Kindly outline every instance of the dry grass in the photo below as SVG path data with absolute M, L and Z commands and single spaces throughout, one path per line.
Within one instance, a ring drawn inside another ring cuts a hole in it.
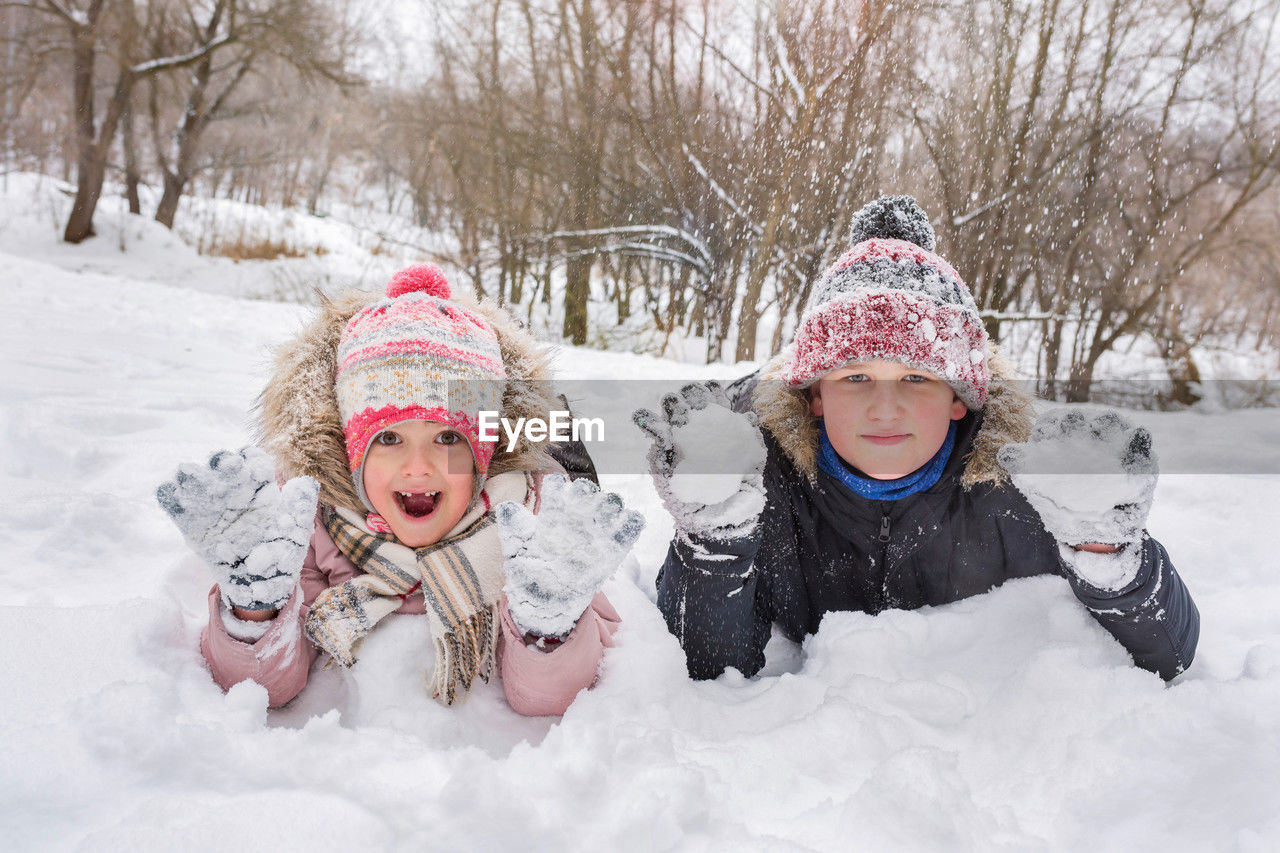
M 203 254 L 227 257 L 236 261 L 249 260 L 274 260 L 280 258 L 298 258 L 310 256 L 322 256 L 328 252 L 322 247 L 302 249 L 285 241 L 247 236 L 242 236 L 234 239 L 216 240 L 203 248 Z

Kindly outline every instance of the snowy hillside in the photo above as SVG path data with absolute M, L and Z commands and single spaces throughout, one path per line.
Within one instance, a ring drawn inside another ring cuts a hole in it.
M 602 481 L 650 519 L 648 529 L 606 591 L 625 621 L 598 684 L 559 720 L 518 718 L 492 683 L 457 710 L 440 708 L 421 690 L 419 625 L 394 618 L 370 638 L 353 672 L 321 671 L 294 706 L 268 713 L 264 690 L 246 682 L 225 695 L 212 682 L 197 649 L 210 577 L 154 502 L 154 489 L 179 463 L 248 442 L 247 412 L 264 380 L 268 348 L 291 333 L 308 313 L 300 306 L 251 299 L 266 268 L 204 258 L 148 223 L 129 220 L 129 251 L 101 240 L 69 248 L 30 210 L 0 209 L 0 501 L 0 637 L 0 833 L 6 849 L 166 849 L 179 836 L 190 849 L 459 849 L 1051 849 L 1276 850 L 1280 843 L 1280 558 L 1272 538 L 1280 511 L 1280 412 L 1131 414 L 1152 431 L 1165 468 L 1149 528 L 1168 548 L 1202 612 L 1197 662 L 1171 686 L 1135 667 L 1057 578 L 1030 579 L 941 609 L 832 616 L 803 648 L 775 641 L 764 677 L 692 683 L 651 597 L 671 528 L 647 479 L 625 462 L 602 464 Z M 732 377 L 743 368 L 701 368 L 627 354 L 566 350 L 557 361 L 562 376 L 594 380 Z M 637 430 L 610 417 L 622 460 L 643 450 Z M 614 400 L 620 410 L 647 403 L 630 389 Z M 589 386 L 608 398 L 610 381 Z

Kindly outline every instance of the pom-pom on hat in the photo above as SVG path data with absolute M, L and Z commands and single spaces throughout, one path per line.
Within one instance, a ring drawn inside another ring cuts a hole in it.
M 397 272 L 386 286 L 386 295 L 390 300 L 406 294 L 418 292 L 446 300 L 451 296 L 451 289 L 443 272 L 437 265 L 428 263 L 411 266 Z
M 451 291 L 444 273 L 432 263 L 401 269 L 387 285 L 385 297 L 352 316 L 339 339 L 335 386 L 355 488 L 361 500 L 373 511 L 363 485 L 363 463 L 371 442 L 383 430 L 405 420 L 428 420 L 447 424 L 467 438 L 479 476 L 477 487 L 488 469 L 496 444 L 479 440 L 479 412 L 500 411 L 506 374 L 496 333 L 481 315 L 450 300 Z
M 934 251 L 934 232 L 925 213 L 910 196 L 886 196 L 869 203 L 854 216 L 850 234 L 854 246 L 830 267 L 815 287 L 788 352 L 784 378 L 793 387 L 808 387 L 828 372 L 852 361 L 888 360 L 929 371 L 946 381 L 971 410 L 981 409 L 986 401 L 990 375 L 987 357 L 987 334 L 971 294 L 957 272 Z

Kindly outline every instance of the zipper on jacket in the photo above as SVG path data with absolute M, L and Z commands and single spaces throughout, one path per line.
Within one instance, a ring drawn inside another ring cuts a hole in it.
M 881 503 L 882 516 L 879 534 L 877 538 L 880 544 L 878 559 L 879 578 L 876 587 L 876 600 L 874 613 L 879 613 L 885 609 L 887 602 L 887 589 L 888 573 L 887 558 L 888 544 L 890 540 L 891 523 L 887 505 Z

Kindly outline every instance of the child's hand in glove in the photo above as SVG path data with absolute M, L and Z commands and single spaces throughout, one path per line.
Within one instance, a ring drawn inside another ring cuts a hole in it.
M 625 509 L 619 495 L 602 491 L 587 478 L 570 482 L 561 475 L 551 475 L 542 480 L 539 514 L 535 515 L 524 506 L 506 501 L 494 510 L 502 543 L 506 576 L 505 592 L 511 617 L 521 632 L 551 639 L 566 638 L 605 580 L 612 575 L 643 529 L 644 522 L 639 513 Z
M 1134 427 L 1117 412 L 1106 412 L 1090 419 L 1078 410 L 1056 410 L 1039 417 L 1027 442 L 1002 446 L 997 457 L 1061 547 L 1068 564 L 1085 580 L 1102 589 L 1118 589 L 1133 579 L 1141 563 L 1141 543 L 1159 471 L 1148 431 Z
M 679 395 L 669 394 L 663 398 L 661 414 L 643 408 L 633 413 L 634 422 L 651 437 L 652 445 L 647 456 L 655 487 L 679 530 L 725 540 L 740 538 L 752 532 L 765 504 L 763 472 L 767 455 L 754 413 L 737 413 L 718 382 L 687 384 Z
M 180 467 L 174 478 L 161 484 L 155 495 L 195 552 L 212 568 L 225 605 L 247 611 L 276 611 L 288 600 L 295 587 L 313 529 L 319 485 L 312 477 L 296 477 L 281 487 L 276 486 L 273 461 L 262 450 L 250 446 L 237 453 L 222 451 L 211 457 L 207 465 L 187 464 Z

